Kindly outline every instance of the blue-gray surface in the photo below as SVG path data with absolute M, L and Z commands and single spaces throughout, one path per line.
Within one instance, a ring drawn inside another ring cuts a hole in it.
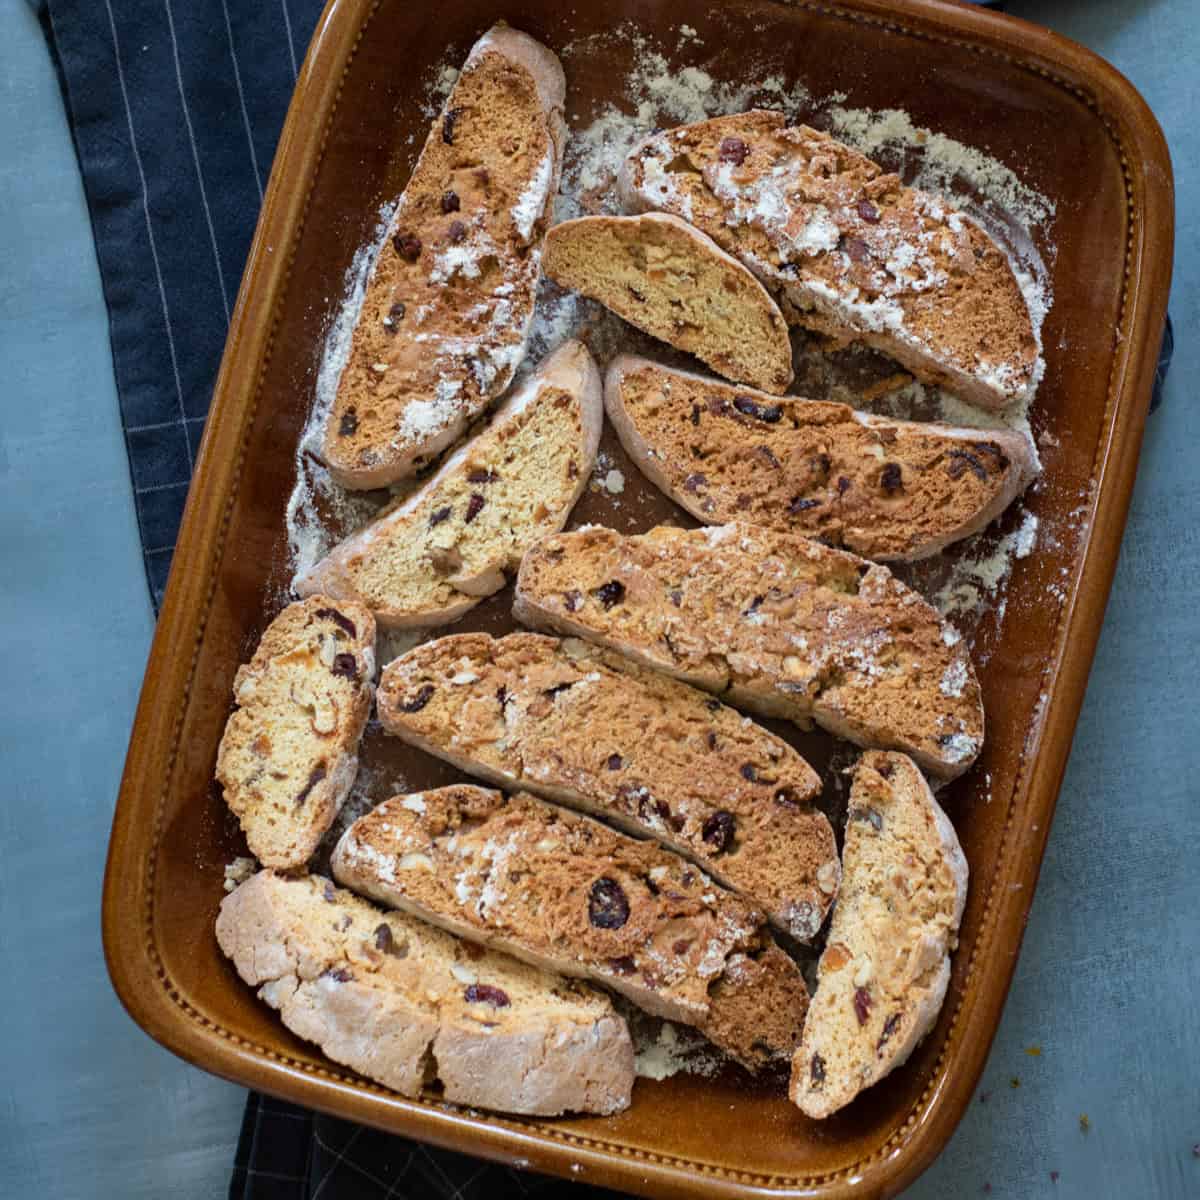
M 100 950 L 98 900 L 111 809 L 152 625 L 117 414 L 103 305 L 82 192 L 51 66 L 34 19 L 21 0 L 0 0 L 0 389 L 5 407 L 0 437 L 0 627 L 7 631 L 0 722 L 6 801 L 0 812 L 6 858 L 0 884 L 0 1181 L 0 1192 L 20 1197 L 207 1198 L 224 1193 L 243 1093 L 161 1052 L 124 1017 L 107 983 Z M 1200 475 L 1191 456 L 1200 446 L 1200 410 L 1188 385 L 1200 375 L 1200 244 L 1192 214 L 1200 203 L 1197 75 L 1200 47 L 1194 0 L 1030 0 L 1012 8 L 1097 48 L 1130 76 L 1160 117 L 1174 155 L 1180 215 L 1172 302 L 1179 344 L 1165 406 L 1150 422 L 1123 552 L 1016 979 L 977 1101 L 941 1159 L 908 1194 L 919 1199 L 966 1195 L 1094 1197 L 1192 1197 L 1200 1195 L 1200 956 L 1200 880 L 1194 847 L 1200 736 L 1194 694 L 1200 577 Z

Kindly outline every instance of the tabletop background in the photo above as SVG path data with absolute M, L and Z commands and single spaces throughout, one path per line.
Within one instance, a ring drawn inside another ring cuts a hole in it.
M 0 878 L 0 1178 L 8 1195 L 27 1197 L 209 1198 L 224 1195 L 244 1099 L 242 1090 L 189 1067 L 152 1043 L 123 1013 L 108 984 L 100 944 L 98 901 L 111 814 L 153 625 L 118 417 L 105 311 L 84 198 L 56 80 L 37 21 L 24 0 L 0 0 L 0 589 L 5 668 L 0 696 L 0 845 L 7 851 Z M 1008 9 L 1080 40 L 1112 61 L 1142 91 L 1164 127 L 1174 161 L 1179 213 L 1172 297 L 1178 348 L 1163 408 L 1151 418 L 1113 592 L 1012 991 L 977 1098 L 943 1156 L 906 1196 L 1200 1197 L 1200 889 L 1195 827 L 1200 788 L 1200 727 L 1192 673 L 1200 668 L 1196 593 L 1200 587 L 1200 406 L 1192 387 L 1200 365 L 1200 240 L 1191 215 L 1199 203 L 1200 15 L 1194 0 L 1019 0 Z

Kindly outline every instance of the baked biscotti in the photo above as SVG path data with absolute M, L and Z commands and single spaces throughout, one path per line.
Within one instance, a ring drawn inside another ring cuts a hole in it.
M 807 726 L 814 721 L 833 734 L 868 747 L 904 750 L 935 775 L 953 779 L 976 758 L 983 742 L 984 718 L 980 690 L 969 655 L 957 632 L 925 601 L 882 566 L 793 534 L 740 523 L 689 530 L 663 526 L 633 537 L 596 526 L 543 539 L 526 553 L 518 577 L 513 615 L 527 625 L 583 637 L 752 710 Z
M 619 176 L 623 201 L 634 210 L 656 210 L 683 216 L 751 269 L 782 302 L 786 319 L 836 338 L 864 342 L 895 358 L 921 380 L 943 386 L 979 407 L 994 409 L 1032 398 L 1043 369 L 1038 340 L 1020 283 L 1001 248 L 948 199 L 906 187 L 867 158 L 823 133 L 804 126 L 788 127 L 782 113 L 762 110 L 704 121 L 651 135 L 630 153 Z
M 239 819 L 251 852 L 263 865 L 283 869 L 304 866 L 336 816 L 356 777 L 358 745 L 370 710 L 374 688 L 376 627 L 371 613 L 361 605 L 318 595 L 288 606 L 269 624 L 251 661 L 239 668 L 234 681 L 235 710 L 228 720 L 217 756 L 216 774 L 228 806 Z
M 609 365 L 605 381 L 605 408 L 626 450 L 647 477 L 687 511 L 709 525 L 740 521 L 802 534 L 874 559 L 910 561 L 925 558 L 987 526 L 1036 478 L 1040 468 L 1031 438 L 1016 431 L 975 429 L 888 419 L 855 411 L 847 405 L 766 395 L 622 354 Z
M 556 225 L 545 237 L 544 271 L 550 278 L 601 303 L 627 321 L 655 337 L 692 354 L 725 377 L 773 393 L 783 393 L 793 379 L 792 354 L 787 325 L 775 303 L 751 273 L 704 234 L 671 215 L 649 214 L 642 216 L 587 216 Z
M 538 284 L 542 233 L 550 217 L 561 165 L 565 82 L 560 62 L 544 45 L 500 23 L 476 42 L 428 138 L 392 218 L 389 233 L 374 266 L 326 428 L 323 453 L 335 480 L 348 488 L 378 488 L 410 476 L 461 436 L 470 421 L 506 390 L 524 354 Z
M 399 505 L 341 543 L 294 584 L 299 595 L 318 593 L 357 600 L 371 609 L 384 629 L 437 625 L 457 619 L 505 583 L 506 572 L 515 572 L 525 548 L 539 537 L 562 528 L 592 473 L 603 417 L 600 376 L 584 344 L 571 340 L 550 355 L 504 404 L 486 430 L 454 453 L 430 480 Z
M 765 934 L 760 913 L 713 882 L 697 868 L 657 845 L 625 836 L 600 823 L 522 793 L 509 799 L 493 789 L 454 786 L 390 799 L 354 823 L 340 839 L 332 860 L 335 875 L 342 884 L 469 938 L 559 973 L 600 981 L 653 1014 L 694 1025 L 744 1065 L 755 1068 L 794 1052 L 809 997 L 798 968 Z
M 834 836 L 827 818 L 810 803 L 820 790 L 819 777 L 788 744 L 705 694 L 582 642 L 520 633 L 496 639 L 482 633 L 446 637 L 418 646 L 386 667 L 378 695 L 379 719 L 387 731 L 490 782 L 530 791 L 614 822 L 635 835 L 652 838 L 685 855 L 765 911 L 773 924 L 798 939 L 807 941 L 818 933 L 836 893 L 839 867 Z
M 628 1107 L 634 1076 L 634 1056 L 629 1032 L 606 996 L 582 983 L 550 975 L 508 957 L 467 944 L 406 914 L 382 911 L 318 875 L 289 879 L 263 870 L 223 899 L 216 925 L 217 940 L 242 977 L 297 1035 L 318 1045 L 327 1056 L 408 1097 L 439 1081 L 444 1099 L 457 1104 L 528 1114 L 555 1115 L 571 1111 L 609 1114 Z
M 932 1028 L 944 999 L 950 976 L 950 951 L 954 949 L 966 898 L 968 867 L 955 832 L 914 763 L 902 754 L 867 752 L 857 764 L 850 795 L 843 862 L 844 882 L 817 972 L 817 990 L 808 1011 L 802 1043 L 793 1063 L 790 1097 L 809 1117 L 825 1118 L 907 1060 L 915 1046 Z

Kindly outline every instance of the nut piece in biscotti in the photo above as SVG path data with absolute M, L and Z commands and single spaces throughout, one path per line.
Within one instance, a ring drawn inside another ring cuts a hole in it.
M 806 1021 L 802 1043 L 793 1063 L 789 1096 L 809 1117 L 825 1118 L 907 1060 L 915 1046 L 931 1030 L 943 1002 L 950 976 L 950 951 L 954 949 L 966 897 L 968 868 L 952 824 L 935 800 L 919 770 L 909 758 L 897 753 L 867 752 L 857 764 L 850 796 L 843 861 L 844 882 L 817 973 L 818 985 Z
M 486 430 L 454 453 L 431 479 L 401 504 L 347 539 L 294 584 L 300 595 L 316 592 L 358 600 L 369 607 L 383 628 L 439 625 L 456 619 L 505 583 L 505 572 L 515 572 L 525 548 L 539 537 L 561 529 L 592 473 L 603 418 L 600 375 L 585 346 L 572 340 L 553 353 L 504 404 Z
M 357 775 L 357 749 L 371 706 L 375 668 L 375 622 L 370 612 L 360 604 L 318 595 L 286 607 L 267 628 L 251 661 L 238 669 L 234 684 L 235 710 L 228 720 L 217 757 L 216 776 L 228 805 L 240 822 L 251 852 L 263 864 L 284 870 L 305 865 L 336 816 Z
M 546 538 L 527 551 L 518 576 L 514 615 L 525 624 L 583 637 L 696 686 L 722 694 L 730 703 L 808 727 L 814 721 L 831 733 L 867 747 L 903 750 L 940 778 L 953 778 L 968 768 L 983 745 L 984 715 L 980 690 L 969 655 L 958 633 L 925 601 L 882 566 L 795 535 L 742 523 L 691 530 L 660 526 L 643 535 L 627 536 L 598 526 Z
M 788 320 L 842 340 L 859 340 L 892 356 L 922 380 L 945 387 L 970 402 L 991 410 L 1032 398 L 1043 369 L 1039 342 L 1020 283 L 1001 248 L 947 198 L 904 187 L 898 178 L 826 134 L 804 126 L 788 127 L 781 112 L 754 111 L 692 124 L 652 135 L 630 152 L 619 177 L 620 191 L 630 209 L 663 211 L 684 217 L 751 269 L 781 301 Z
M 1040 468 L 1031 438 L 1014 430 L 987 430 L 896 420 L 860 413 L 843 404 L 769 396 L 623 354 L 609 365 L 605 383 L 605 406 L 622 443 L 644 474 L 682 507 L 708 525 L 740 521 L 818 538 L 871 559 L 909 561 L 924 558 L 985 527 L 1036 477 Z
M 639 216 L 600 216 L 579 218 L 556 225 L 546 236 L 544 270 L 551 279 L 598 301 L 630 323 L 661 340 L 696 356 L 726 378 L 780 394 L 792 381 L 792 354 L 787 325 L 775 303 L 751 273 L 709 238 L 676 217 L 659 214 Z
M 393 216 L 387 238 L 375 262 L 325 431 L 324 454 L 334 478 L 346 488 L 378 488 L 412 475 L 460 437 L 470 421 L 506 390 L 524 354 L 538 284 L 542 234 L 550 216 L 561 165 L 565 84 L 560 62 L 548 49 L 527 36 L 500 23 L 477 42 L 431 131 Z
M 797 966 L 765 934 L 760 913 L 720 887 L 695 866 L 652 843 L 625 836 L 596 821 L 522 793 L 510 798 L 490 789 L 460 785 L 389 799 L 350 826 L 332 857 L 335 875 L 345 886 L 548 970 L 601 982 L 653 1014 L 697 1026 L 736 1059 L 752 1069 L 795 1052 L 809 996 Z
M 603 994 L 584 984 L 548 974 L 499 953 L 482 951 L 405 914 L 387 913 L 316 875 L 289 879 L 264 870 L 223 899 L 216 925 L 217 940 L 242 977 L 297 1036 L 318 1044 L 327 1056 L 410 1098 L 435 1081 L 442 1084 L 441 1098 L 459 1105 L 551 1116 L 567 1112 L 613 1113 L 628 1107 L 634 1075 L 634 1055 L 627 1027 Z
M 450 636 L 417 647 L 386 667 L 377 697 L 380 720 L 387 731 L 490 782 L 509 788 L 519 787 L 604 818 L 641 837 L 651 837 L 698 863 L 719 881 L 763 909 L 776 927 L 805 942 L 817 934 L 836 895 L 840 867 L 830 821 L 810 803 L 820 791 L 819 777 L 787 743 L 703 693 L 584 642 L 520 633 L 496 639 L 482 633 Z

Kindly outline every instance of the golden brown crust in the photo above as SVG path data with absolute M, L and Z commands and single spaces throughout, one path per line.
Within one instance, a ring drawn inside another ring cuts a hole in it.
M 386 667 L 377 706 L 383 728 L 495 784 L 523 788 L 613 821 L 637 836 L 649 836 L 692 859 L 716 878 L 764 909 L 775 926 L 805 942 L 817 934 L 837 892 L 837 849 L 828 819 L 810 803 L 820 791 L 819 777 L 787 743 L 700 692 L 585 644 L 522 633 L 495 639 L 481 633 L 446 637 L 417 647 Z
M 872 559 L 909 561 L 925 557 L 985 527 L 1030 483 L 1038 469 L 1031 441 L 1019 432 L 964 429 L 859 414 L 847 405 L 768 395 L 624 355 L 609 364 L 604 394 L 608 414 L 625 448 L 643 472 L 681 506 L 708 525 L 741 521 L 814 537 Z
M 375 623 L 370 611 L 356 603 L 318 595 L 286 607 L 267 628 L 251 661 L 239 668 L 233 685 L 237 707 L 227 723 L 218 753 L 216 775 L 228 806 L 239 818 L 251 851 L 263 864 L 282 869 L 304 866 L 332 822 L 353 783 L 357 770 L 357 748 L 370 710 L 375 669 Z
M 701 1027 L 748 1066 L 762 1066 L 795 1046 L 808 994 L 795 964 L 771 945 L 760 927 L 761 915 L 716 885 L 697 868 L 660 847 L 619 834 L 600 823 L 521 793 L 508 799 L 497 791 L 469 786 L 455 786 L 390 799 L 357 821 L 343 836 L 334 855 L 334 871 L 341 882 L 488 945 L 500 947 L 537 965 L 602 982 L 655 1014 Z M 711 993 L 732 969 L 710 1025 Z M 786 995 L 782 1013 L 772 1013 L 763 1002 Z M 757 969 L 744 964 L 766 955 L 765 965 Z M 756 992 L 754 981 L 771 984 Z
M 517 31 L 498 27 L 477 43 L 430 133 L 393 217 L 391 228 L 375 265 L 326 429 L 324 455 L 336 480 L 349 488 L 377 488 L 410 475 L 460 436 L 469 421 L 505 390 L 524 352 L 539 272 L 541 234 L 550 217 L 565 137 L 562 109 L 565 86 L 559 61 L 544 47 Z
M 934 1024 L 946 993 L 950 970 L 949 952 L 955 947 L 967 891 L 968 867 L 954 830 L 915 764 L 901 753 L 866 752 L 856 765 L 850 797 L 844 852 L 845 883 L 818 968 L 818 984 L 792 1070 L 790 1097 L 807 1115 L 820 1119 L 845 1106 L 860 1092 L 903 1063 Z
M 903 749 L 940 777 L 952 778 L 968 768 L 983 744 L 984 718 L 980 689 L 965 645 L 935 610 L 884 567 L 795 535 L 734 523 L 691 531 L 665 526 L 630 537 L 597 526 L 544 539 L 527 552 L 518 576 L 514 614 L 525 624 L 591 640 L 683 680 L 725 695 L 731 703 L 807 725 L 815 721 L 827 730 L 865 746 Z
M 697 357 L 724 376 L 775 393 L 783 393 L 792 380 L 792 355 L 787 325 L 772 298 L 748 270 L 706 236 L 672 215 L 650 214 L 642 216 L 591 216 L 555 225 L 546 238 L 544 267 L 547 276 L 596 300 L 647 333 Z
M 681 214 L 752 269 L 784 303 L 786 319 L 843 340 L 859 339 L 890 354 L 927 382 L 942 385 L 971 402 L 992 409 L 1032 397 L 1042 370 L 1039 347 L 1022 290 L 1004 254 L 985 232 L 940 197 L 907 188 L 858 152 L 807 126 L 789 127 L 779 112 L 754 111 L 701 122 L 650 136 L 630 153 L 621 175 L 621 191 L 630 207 Z

